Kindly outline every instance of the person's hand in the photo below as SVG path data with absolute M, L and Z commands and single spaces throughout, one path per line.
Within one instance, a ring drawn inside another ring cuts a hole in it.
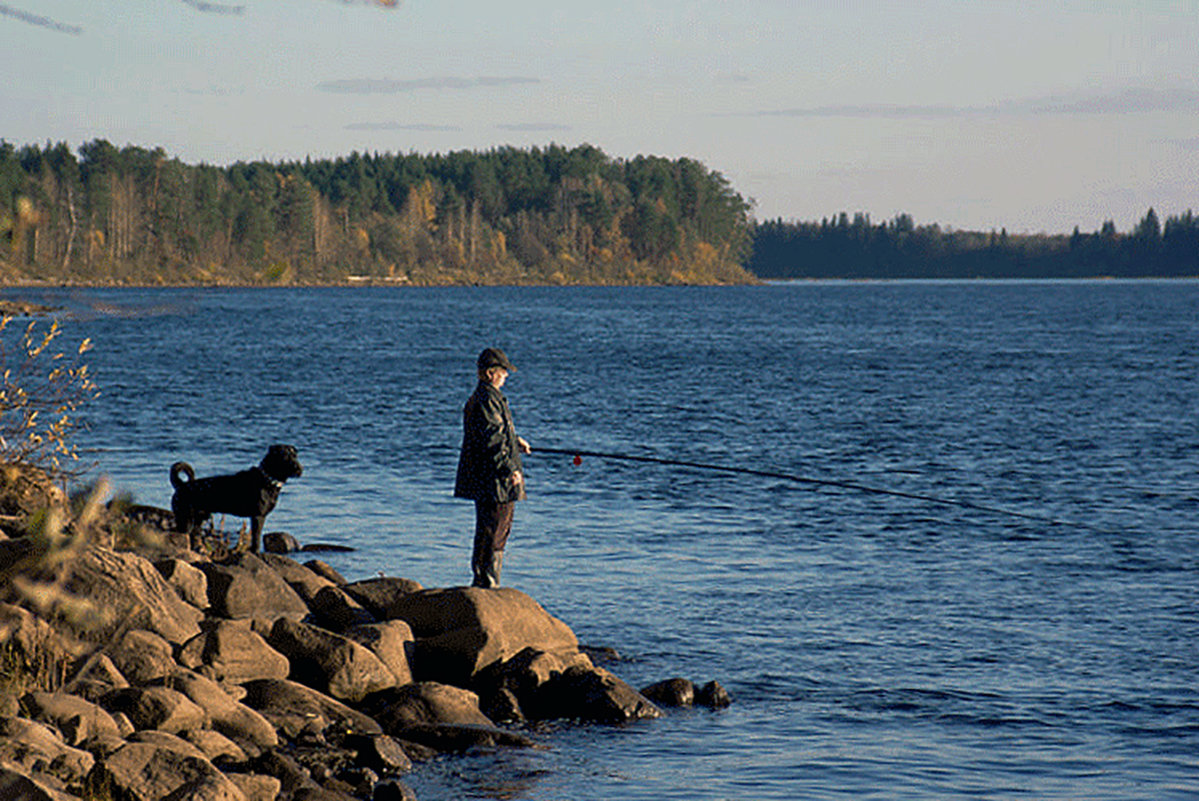
M 531 454 L 531 448 L 526 440 L 518 436 L 517 441 L 518 447 L 521 453 L 526 454 Z

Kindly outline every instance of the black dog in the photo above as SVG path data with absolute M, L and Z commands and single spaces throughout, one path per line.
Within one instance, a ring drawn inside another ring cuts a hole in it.
M 170 467 L 170 481 L 175 490 L 171 502 L 176 531 L 187 532 L 193 540 L 202 525 L 214 513 L 222 513 L 250 519 L 251 551 L 260 552 L 262 532 L 265 518 L 275 507 L 285 480 L 303 475 L 295 446 L 272 444 L 259 466 L 233 474 L 196 479 L 193 468 L 185 462 L 177 462 Z

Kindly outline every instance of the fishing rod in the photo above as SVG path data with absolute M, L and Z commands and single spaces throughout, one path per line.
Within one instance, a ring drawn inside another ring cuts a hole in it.
M 772 478 L 812 486 L 828 487 L 907 499 L 1013 517 L 1050 524 L 1109 531 L 1089 524 L 1069 521 L 960 500 L 876 487 L 853 482 L 810 477 L 784 472 L 654 457 L 583 450 L 539 447 L 533 450 L 534 454 L 541 453 L 572 456 L 574 465 L 579 465 L 584 457 L 677 466 L 701 470 L 743 474 Z

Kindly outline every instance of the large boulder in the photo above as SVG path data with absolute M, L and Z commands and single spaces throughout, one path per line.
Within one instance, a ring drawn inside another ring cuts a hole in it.
M 662 713 L 654 704 L 622 680 L 603 668 L 575 666 L 555 676 L 538 691 L 538 703 L 542 709 L 556 710 L 553 717 L 577 719 L 605 723 L 621 723 L 637 719 L 661 717 Z
M 231 739 L 252 756 L 279 744 L 275 728 L 260 713 L 231 697 L 218 683 L 199 674 L 189 671 L 180 670 L 165 680 L 166 686 L 183 694 L 204 711 L 211 722 L 212 728 Z
M 118 629 L 139 628 L 154 632 L 172 644 L 181 644 L 199 632 L 199 621 L 204 617 L 201 611 L 183 601 L 148 560 L 131 553 L 114 551 L 98 546 L 87 546 L 73 564 L 67 588 L 71 593 L 88 601 L 98 613 L 92 620 L 76 625 L 77 633 L 95 641 L 107 641 Z
M 122 676 L 132 684 L 145 684 L 168 675 L 177 669 L 171 644 L 152 632 L 140 629 L 135 629 L 125 633 L 118 642 L 109 649 L 108 655 Z
M 393 674 L 397 686 L 412 682 L 411 660 L 415 645 L 415 639 L 409 625 L 402 620 L 390 620 L 385 622 L 356 625 L 344 631 L 344 636 L 366 647 L 373 652 Z
M 566 624 L 549 614 L 530 596 L 513 588 L 484 589 L 469 587 L 417 591 L 396 599 L 389 607 L 388 616 L 408 622 L 417 638 L 414 667 L 417 680 L 427 678 L 464 686 L 483 669 L 529 647 L 548 652 L 578 650 L 578 640 Z
M 209 601 L 214 613 L 224 618 L 277 617 L 303 618 L 309 611 L 307 605 L 285 580 L 271 567 L 260 558 L 252 554 L 237 554 L 224 563 L 203 563 L 201 568 L 207 577 Z
M 479 698 L 473 691 L 434 682 L 418 682 L 384 691 L 371 696 L 365 703 L 366 708 L 372 711 L 372 717 L 390 734 L 402 737 L 405 729 L 421 724 L 446 724 L 492 726 L 493 722 L 480 711 Z
M 70 745 L 77 746 L 97 735 L 119 735 L 119 729 L 111 715 L 103 708 L 78 696 L 60 692 L 34 691 L 26 695 L 22 700 L 32 719 L 54 726 Z
M 320 576 L 327 579 L 340 587 L 348 583 L 347 579 L 331 566 L 327 563 L 318 559 L 311 559 L 303 563 L 303 566 Z
M 88 783 L 95 797 L 114 797 L 135 801 L 162 801 L 166 799 L 187 799 L 191 801 L 245 801 L 245 795 L 206 758 L 183 754 L 163 745 L 135 742 L 126 745 L 96 763 L 89 777 Z
M 560 717 L 551 697 L 542 698 L 540 692 L 545 685 L 571 668 L 591 670 L 593 666 L 591 659 L 583 652 L 565 650 L 549 652 L 533 648 L 526 648 L 507 660 L 494 663 L 477 675 L 473 685 L 484 700 L 484 712 L 496 720 L 549 719 Z
M 276 571 L 283 580 L 307 603 L 311 601 L 320 590 L 336 583 L 329 578 L 306 566 L 301 564 L 290 558 L 279 554 L 265 553 L 259 556 L 262 561 Z
M 247 801 L 275 801 L 279 796 L 281 788 L 281 782 L 275 777 L 257 774 L 246 774 L 230 773 L 226 776 L 240 789 Z
M 331 630 L 341 632 L 352 626 L 376 622 L 376 618 L 348 593 L 338 586 L 329 586 L 323 588 L 308 602 L 313 615 L 322 626 Z
M 229 762 L 236 763 L 245 763 L 248 759 L 248 755 L 244 749 L 230 738 L 212 729 L 197 729 L 184 732 L 183 737 L 198 749 L 205 757 L 214 762 L 221 760 L 222 764 Z
M 0 762 L 0 798 L 16 801 L 76 801 L 77 797 L 58 789 L 54 786 L 57 782 L 40 775 L 36 777 L 29 772 Z
M 23 718 L 9 717 L 0 717 L 0 762 L 18 766 L 28 773 L 44 764 L 60 781 L 75 782 L 87 775 L 94 763 L 94 757 L 86 751 L 68 746 L 55 730 L 44 724 Z M 0 792 L 0 798 L 21 798 L 22 796 L 6 796 Z
M 311 725 L 318 730 L 333 726 L 358 733 L 373 734 L 383 734 L 382 728 L 375 720 L 322 693 L 293 681 L 273 679 L 262 679 L 249 682 L 244 685 L 247 692 L 244 703 L 256 710 L 288 737 L 292 738 Z
M 193 743 L 179 736 L 162 731 L 154 730 L 146 730 L 132 733 L 128 739 L 129 742 L 140 742 L 167 748 L 183 755 L 197 757 L 203 759 L 211 759 L 208 755 Z
M 180 665 L 195 670 L 203 670 L 216 680 L 237 683 L 266 678 L 286 678 L 291 671 L 287 657 L 273 649 L 252 627 L 250 620 L 220 620 L 184 644 L 177 659 Z
M 369 649 L 345 637 L 308 624 L 280 618 L 273 627 L 268 641 L 272 647 L 285 655 L 291 664 L 290 678 L 341 700 L 356 702 L 370 694 L 394 685 L 396 680 L 394 675 Z
M 82 697 L 90 701 L 95 702 L 106 693 L 113 689 L 128 687 L 129 683 L 124 677 L 108 655 L 97 651 L 87 661 L 85 665 L 71 682 L 64 686 L 63 690 Z
M 155 561 L 154 566 L 169 584 L 183 600 L 200 609 L 207 609 L 209 605 L 206 576 L 200 569 L 183 560 L 174 558 Z
M 0 643 L 4 643 L 8 669 L 32 675 L 41 670 L 54 670 L 72 658 L 72 649 L 59 633 L 47 622 L 26 609 L 5 603 L 0 603 Z
M 398 617 L 391 613 L 392 606 L 400 599 L 422 589 L 422 585 L 413 580 L 397 577 L 378 577 L 343 584 L 342 588 L 376 618 L 380 620 Z
M 127 716 L 136 730 L 157 730 L 175 734 L 191 729 L 204 727 L 208 721 L 204 710 L 180 692 L 161 686 L 148 687 L 132 687 L 113 691 L 104 696 L 102 703 L 111 712 L 121 712 Z

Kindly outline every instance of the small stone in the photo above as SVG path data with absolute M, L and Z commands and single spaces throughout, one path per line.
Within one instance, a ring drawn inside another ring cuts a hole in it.
M 391 779 L 378 782 L 371 797 L 372 801 L 417 801 L 414 791 L 407 785 L 399 780 Z
M 696 693 L 695 685 L 688 679 L 676 677 L 658 682 L 642 689 L 640 693 L 653 702 L 664 706 L 685 707 L 691 706 L 694 702 Z
M 340 586 L 348 583 L 346 578 L 324 561 L 317 559 L 313 559 L 303 563 L 303 566 L 319 576 L 333 582 L 335 584 Z
M 695 703 L 714 709 L 728 707 L 732 702 L 729 693 L 717 681 L 713 680 L 705 684 L 696 691 Z
M 401 745 L 393 738 L 387 735 L 352 735 L 346 743 L 358 753 L 357 764 L 385 774 L 392 774 L 410 771 L 412 767 L 411 761 Z
M 291 535 L 285 532 L 270 532 L 264 534 L 262 540 L 262 546 L 265 551 L 278 554 L 288 553 L 300 550 L 300 546 L 297 540 Z

